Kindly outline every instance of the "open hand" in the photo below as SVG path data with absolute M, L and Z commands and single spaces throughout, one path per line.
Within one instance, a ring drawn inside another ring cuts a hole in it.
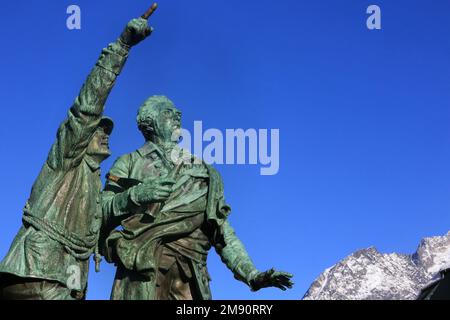
M 272 268 L 269 270 L 264 272 L 260 272 L 251 282 L 252 291 L 256 291 L 262 288 L 269 287 L 276 287 L 284 291 L 288 288 L 292 288 L 293 283 L 290 279 L 294 276 L 289 273 L 280 271 L 276 271 Z

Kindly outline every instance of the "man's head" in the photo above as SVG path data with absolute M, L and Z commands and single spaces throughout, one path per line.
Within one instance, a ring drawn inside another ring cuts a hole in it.
M 100 122 L 93 136 L 92 137 L 87 149 L 87 154 L 95 158 L 100 162 L 104 160 L 109 157 L 111 153 L 109 147 L 109 137 L 113 129 L 113 121 L 107 117 L 103 117 Z
M 179 142 L 181 131 L 181 113 L 167 97 L 163 96 L 153 96 L 148 98 L 139 109 L 137 117 L 137 123 L 139 128 L 147 142 L 149 140 L 154 142 L 158 140 L 162 142 Z

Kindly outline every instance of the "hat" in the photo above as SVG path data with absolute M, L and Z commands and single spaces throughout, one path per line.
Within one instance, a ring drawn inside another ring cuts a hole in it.
M 110 117 L 104 116 L 103 116 L 100 121 L 98 126 L 101 127 L 103 127 L 105 129 L 105 133 L 109 135 L 110 135 L 113 130 L 114 126 L 114 122 L 113 121 Z

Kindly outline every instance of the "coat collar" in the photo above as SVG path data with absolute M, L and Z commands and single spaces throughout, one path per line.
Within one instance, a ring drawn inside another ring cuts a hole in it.
M 84 159 L 85 161 L 92 171 L 95 171 L 99 169 L 100 168 L 100 164 L 89 156 L 85 156 Z
M 162 154 L 161 150 L 157 147 L 157 145 L 150 141 L 147 141 L 141 148 L 137 149 L 137 152 L 143 157 L 155 151 L 157 151 L 161 156 Z

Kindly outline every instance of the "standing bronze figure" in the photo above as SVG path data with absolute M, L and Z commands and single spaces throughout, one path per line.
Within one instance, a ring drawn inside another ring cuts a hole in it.
M 189 300 L 194 299 L 212 299 L 209 284 L 210 277 L 208 273 L 206 263 L 208 251 L 213 247 L 238 280 L 242 281 L 255 291 L 265 287 L 273 286 L 285 290 L 292 286 L 291 274 L 272 270 L 261 272 L 257 270 L 227 219 L 231 209 L 225 202 L 222 178 L 214 168 L 191 156 L 182 156 L 189 159 L 186 163 L 180 162 L 178 155 L 182 153 L 177 146 L 181 123 L 181 113 L 168 98 L 161 96 L 153 96 L 146 100 L 139 110 L 137 118 L 138 126 L 146 141 L 144 145 L 136 151 L 121 157 L 115 162 L 109 173 L 109 178 L 102 196 L 105 230 L 112 230 L 105 241 L 104 254 L 108 261 L 117 264 L 117 271 L 110 299 L 136 299 L 140 300 L 159 299 Z M 122 230 L 113 230 L 120 224 Z
M 66 120 L 62 122 L 57 132 L 57 136 L 39 175 L 32 188 L 31 194 L 23 211 L 23 224 L 15 238 L 7 255 L 0 264 L 0 298 L 7 299 L 81 299 L 85 297 L 90 256 L 97 251 L 98 236 L 101 225 L 101 186 L 99 164 L 109 156 L 108 138 L 113 128 L 113 120 L 102 116 L 106 100 L 127 59 L 131 47 L 137 44 L 152 33 L 146 19 L 151 12 L 144 17 L 130 21 L 119 38 L 104 49 L 70 109 Z M 100 257 L 95 253 L 97 263 Z

